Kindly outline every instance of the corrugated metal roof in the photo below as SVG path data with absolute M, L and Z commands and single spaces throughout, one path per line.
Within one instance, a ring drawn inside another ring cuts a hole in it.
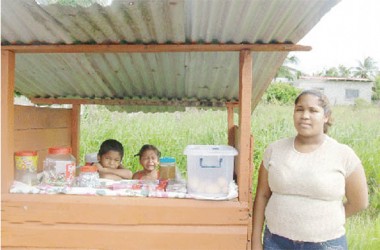
M 96 3 L 89 7 L 71 6 L 57 4 L 47 5 L 39 5 L 33 0 L 3 0 L 1 11 L 1 31 L 2 45 L 17 44 L 110 44 L 222 43 L 289 43 L 296 44 L 339 0 L 289 0 L 285 1 L 269 0 L 138 0 L 130 1 L 114 0 L 110 6 L 104 7 Z M 108 53 L 16 54 L 16 68 L 15 89 L 28 97 L 51 97 L 148 99 L 193 100 L 205 100 L 210 106 L 225 101 L 238 101 L 238 70 L 239 52 L 169 52 L 167 53 Z M 287 52 L 253 52 L 253 106 L 256 105 L 287 55 Z

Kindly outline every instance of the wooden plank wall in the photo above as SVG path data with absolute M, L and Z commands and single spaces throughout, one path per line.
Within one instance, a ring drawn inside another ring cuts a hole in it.
M 38 152 L 38 170 L 39 172 L 43 170 L 43 161 L 47 155 L 49 147 L 62 146 L 72 146 L 71 130 L 72 130 L 72 109 L 61 109 L 43 108 L 28 106 L 23 106 L 15 105 L 14 110 L 15 117 L 14 128 L 14 151 L 33 150 Z
M 56 195 L 17 195 L 7 194 L 2 197 L 3 201 L 2 222 L 2 249 L 13 247 L 43 248 L 58 249 L 62 248 L 75 249 L 197 249 L 247 249 L 247 226 L 250 220 L 248 207 L 238 201 L 204 201 L 188 199 L 147 198 L 139 197 L 116 197 Z

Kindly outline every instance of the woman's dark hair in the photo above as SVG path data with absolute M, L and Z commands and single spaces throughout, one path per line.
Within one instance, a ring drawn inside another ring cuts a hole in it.
M 146 144 L 142 146 L 138 153 L 133 156 L 139 156 L 140 159 L 141 157 L 145 151 L 150 150 L 154 150 L 157 155 L 159 159 L 161 155 L 161 153 L 154 145 Z
M 101 145 L 98 154 L 100 157 L 108 152 L 112 150 L 113 151 L 119 152 L 121 156 L 121 160 L 123 158 L 124 154 L 124 149 L 122 145 L 119 141 L 112 139 L 107 139 L 109 140 L 105 140 Z
M 325 115 L 328 119 L 326 123 L 324 123 L 324 127 L 323 129 L 325 134 L 327 134 L 329 127 L 332 126 L 332 118 L 331 116 L 332 112 L 330 104 L 328 99 L 326 95 L 319 91 L 314 89 L 308 89 L 310 90 L 305 90 L 301 92 L 295 100 L 295 103 L 293 104 L 297 105 L 299 100 L 301 96 L 306 95 L 311 95 L 315 96 L 319 98 L 319 106 L 323 108 L 324 112 Z

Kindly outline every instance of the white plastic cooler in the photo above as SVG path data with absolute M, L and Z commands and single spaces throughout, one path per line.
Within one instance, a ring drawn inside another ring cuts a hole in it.
M 187 155 L 187 193 L 209 197 L 223 197 L 228 195 L 229 187 L 230 182 L 233 180 L 234 162 L 234 158 L 238 153 L 236 149 L 230 146 L 224 145 L 189 145 L 184 149 L 184 154 Z

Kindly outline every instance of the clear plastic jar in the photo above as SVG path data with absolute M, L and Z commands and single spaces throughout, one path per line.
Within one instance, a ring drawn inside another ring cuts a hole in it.
M 53 147 L 48 149 L 48 154 L 44 162 L 44 181 L 49 184 L 58 186 L 67 185 L 71 186 L 74 182 L 75 178 L 76 166 L 76 160 L 71 153 L 71 147 Z
M 97 167 L 92 165 L 86 165 L 81 167 L 80 174 L 78 180 L 78 186 L 81 187 L 88 187 L 95 188 L 99 186 L 99 174 L 97 171 Z
M 175 158 L 171 157 L 162 157 L 164 158 L 160 158 L 159 169 L 159 178 L 163 180 L 175 180 L 176 178 L 176 162 Z
M 35 151 L 21 151 L 15 153 L 15 180 L 18 181 L 22 182 L 29 185 L 34 185 L 38 184 L 37 173 L 37 163 L 38 159 L 37 152 Z

